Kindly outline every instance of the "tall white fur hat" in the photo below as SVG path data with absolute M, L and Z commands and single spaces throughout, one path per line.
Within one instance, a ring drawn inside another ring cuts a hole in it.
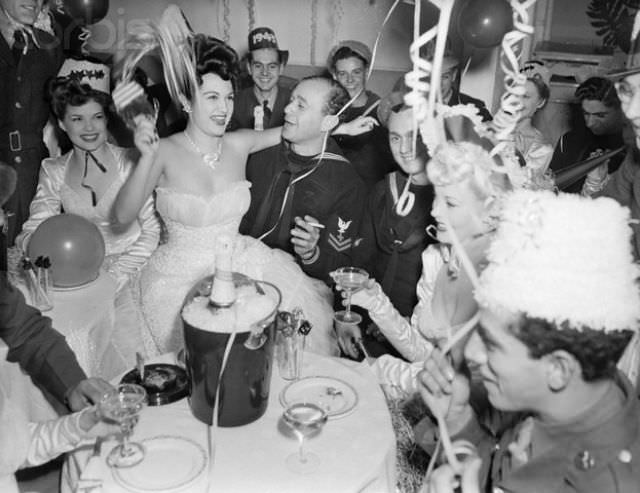
M 547 191 L 518 190 L 505 197 L 497 233 L 488 253 L 489 266 L 482 272 L 476 297 L 481 306 L 491 309 L 502 309 L 559 324 L 566 322 L 574 329 L 588 328 L 607 331 L 622 329 L 638 330 L 640 322 L 640 292 L 638 284 L 640 267 L 634 263 L 631 248 L 630 210 L 607 198 L 589 199 L 573 194 L 557 194 Z

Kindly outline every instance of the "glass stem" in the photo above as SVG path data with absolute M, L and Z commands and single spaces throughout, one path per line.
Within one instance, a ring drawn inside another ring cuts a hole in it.
M 351 291 L 349 291 L 346 300 L 346 302 L 345 319 L 349 320 L 348 319 L 350 318 L 351 308 L 351 295 L 352 295 Z
M 304 452 L 304 439 L 305 441 L 304 435 L 300 434 L 298 438 L 299 442 L 299 459 L 301 463 L 305 463 L 307 462 L 307 458 Z
M 122 427 L 122 441 L 121 455 L 122 457 L 126 457 L 131 454 L 130 453 L 129 443 L 130 431 L 129 427 Z

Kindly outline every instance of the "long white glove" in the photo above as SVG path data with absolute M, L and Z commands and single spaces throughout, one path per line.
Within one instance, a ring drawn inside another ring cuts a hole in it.
M 389 398 L 405 398 L 418 392 L 418 383 L 417 376 L 424 366 L 422 361 L 412 363 L 408 363 L 398 358 L 388 355 L 381 355 L 371 366 L 377 377 L 380 384 Z

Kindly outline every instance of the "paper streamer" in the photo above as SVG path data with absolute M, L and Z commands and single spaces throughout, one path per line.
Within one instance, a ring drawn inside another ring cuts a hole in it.
M 311 66 L 316 66 L 316 49 L 318 24 L 318 0 L 312 0 L 311 4 L 310 33 L 310 62 Z
M 416 2 L 414 13 L 414 40 L 410 47 L 410 52 L 413 68 L 405 77 L 405 81 L 412 91 L 405 96 L 405 103 L 413 108 L 415 126 L 419 126 L 422 139 L 431 154 L 446 138 L 444 127 L 442 98 L 440 90 L 440 80 L 448 30 L 454 0 L 430 0 L 440 11 L 438 24 L 419 36 L 420 2 Z M 524 92 L 526 77 L 519 72 L 519 55 L 522 51 L 518 44 L 534 31 L 527 10 L 535 4 L 536 0 L 510 0 L 514 19 L 514 28 L 503 37 L 500 64 L 505 74 L 504 79 L 505 92 L 501 98 L 500 110 L 494 119 L 493 126 L 495 145 L 491 152 L 492 157 L 499 153 L 504 165 L 501 171 L 516 175 L 515 171 L 518 167 L 512 135 L 522 107 L 521 97 Z M 463 470 L 457 455 L 476 455 L 475 447 L 467 442 L 451 442 L 444 417 L 436 415 L 440 434 L 440 440 L 446 460 L 458 476 Z M 473 264 L 470 260 L 445 214 L 443 220 L 452 238 L 452 246 L 473 285 L 477 287 L 478 277 Z M 444 354 L 475 327 L 479 318 L 477 314 L 451 337 L 443 349 Z M 420 49 L 435 38 L 435 51 L 432 63 L 420 57 Z M 433 467 L 431 463 L 428 468 L 429 474 Z M 428 475 L 424 478 L 427 485 L 429 480 Z M 474 120 L 474 126 L 479 127 L 478 122 Z
M 247 0 L 248 19 L 249 25 L 249 32 L 250 32 L 255 28 L 256 22 L 256 5 L 255 0 Z
M 225 43 L 228 43 L 230 39 L 231 22 L 230 21 L 230 0 L 223 0 L 223 29 L 222 38 Z
M 504 167 L 497 170 L 508 174 L 515 187 L 523 187 L 527 179 L 525 171 L 521 169 L 516 155 L 513 135 L 522 107 L 521 98 L 525 91 L 526 76 L 520 72 L 520 60 L 522 49 L 520 43 L 534 32 L 528 11 L 538 0 L 510 0 L 514 19 L 514 29 L 503 36 L 500 65 L 504 73 L 504 92 L 500 100 L 500 108 L 494 117 L 492 124 L 492 128 L 495 133 L 494 139 L 498 142 L 491 151 L 491 156 L 501 155 Z
M 343 17 L 344 17 L 344 11 L 343 7 L 342 0 L 333 0 L 332 11 L 332 45 L 337 45 L 339 38 L 339 32 Z

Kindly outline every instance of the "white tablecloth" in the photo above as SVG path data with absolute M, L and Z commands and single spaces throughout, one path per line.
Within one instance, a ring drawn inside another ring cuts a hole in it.
M 64 335 L 69 345 L 76 355 L 80 365 L 88 376 L 101 376 L 99 369 L 103 366 L 102 362 L 108 347 L 115 322 L 115 306 L 116 284 L 113 278 L 102 271 L 100 276 L 94 281 L 86 286 L 76 289 L 63 291 L 53 290 L 53 310 L 43 313 L 52 319 L 52 325 L 57 331 Z M 114 375 L 107 375 L 108 379 Z
M 43 314 L 51 318 L 53 327 L 65 336 L 69 345 L 76 355 L 80 365 L 89 376 L 98 376 L 98 368 L 105 358 L 110 358 L 108 351 L 110 335 L 114 327 L 115 313 L 115 301 L 116 283 L 107 273 L 102 273 L 93 283 L 79 289 L 52 292 L 53 309 Z M 0 385 L 6 390 L 9 397 L 19 404 L 33 422 L 54 417 L 55 413 L 42 394 L 33 384 L 29 377 L 23 373 L 18 364 L 6 361 L 8 346 L 0 339 Z M 13 274 L 12 280 L 21 290 L 29 303 L 29 295 L 24 284 L 20 282 L 20 276 Z
M 49 420 L 58 416 L 54 409 L 45 398 L 41 391 L 34 385 L 29 376 L 25 374 L 17 363 L 11 363 L 6 360 L 8 352 L 8 348 L 4 342 L 0 339 L 0 386 L 7 397 L 21 409 L 23 410 L 29 421 L 35 422 Z
M 278 432 L 278 423 L 283 411 L 279 398 L 280 391 L 287 385 L 274 367 L 267 412 L 258 421 L 241 427 L 221 428 L 215 431 L 215 461 L 208 492 L 312 493 L 317 492 L 395 492 L 395 439 L 390 416 L 383 394 L 368 366 L 343 359 L 323 357 L 306 353 L 302 376 L 318 375 L 336 377 L 352 385 L 357 392 L 359 400 L 353 413 L 341 418 L 329 420 L 319 435 L 308 440 L 306 447 L 322 459 L 317 471 L 304 475 L 290 471 L 285 464 L 285 458 L 297 449 L 297 441 Z M 139 440 L 159 435 L 175 435 L 193 439 L 207 451 L 207 427 L 191 415 L 187 399 L 172 404 L 144 409 L 132 439 Z M 63 492 L 69 492 L 87 461 L 92 447 L 83 447 L 68 457 L 63 474 Z M 104 459 L 115 442 L 109 442 L 103 447 L 101 464 L 104 493 L 120 493 L 128 491 L 119 484 Z M 203 474 L 199 481 L 183 491 L 207 492 L 207 475 Z M 173 356 L 165 355 L 160 361 L 173 363 Z

